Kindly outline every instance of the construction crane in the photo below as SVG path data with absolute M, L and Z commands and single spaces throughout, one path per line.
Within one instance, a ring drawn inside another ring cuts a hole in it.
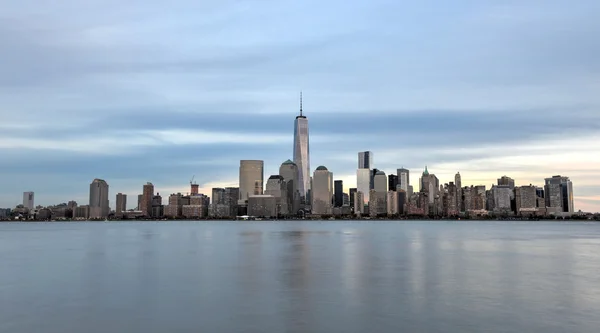
M 195 175 L 193 175 L 192 179 L 190 181 L 190 185 L 194 184 L 193 183 L 193 181 L 195 177 Z

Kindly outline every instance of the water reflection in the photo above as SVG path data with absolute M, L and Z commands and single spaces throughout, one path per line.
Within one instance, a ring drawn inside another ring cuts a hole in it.
M 38 225 L 30 230 L 26 224 L 2 225 L 3 262 L 11 267 L 0 274 L 0 331 L 32 332 L 186 332 L 490 332 L 596 332 L 600 324 L 600 291 L 597 274 L 600 270 L 600 225 L 524 223 L 308 223 L 180 223 L 71 224 L 69 229 L 54 232 L 51 225 Z

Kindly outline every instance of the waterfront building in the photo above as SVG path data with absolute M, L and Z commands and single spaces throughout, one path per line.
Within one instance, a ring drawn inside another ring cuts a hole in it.
M 147 217 L 151 217 L 152 215 L 152 201 L 154 194 L 154 186 L 152 183 L 148 182 L 143 186 L 143 190 L 142 199 L 140 205 L 140 209 L 143 215 Z
M 312 191 L 313 200 L 312 205 L 312 213 L 317 215 L 332 214 L 333 179 L 333 174 L 324 166 L 320 166 L 314 171 L 313 178 L 314 181 Z
M 399 168 L 401 169 L 397 169 L 398 184 L 396 185 L 400 185 L 401 189 L 408 193 L 409 192 L 410 180 L 410 172 L 409 170 L 404 168 Z
M 377 171 L 374 177 L 373 181 L 374 185 L 373 190 L 380 193 L 387 193 L 388 189 L 388 180 L 384 171 Z
M 300 194 L 301 199 L 303 203 L 310 203 L 310 196 L 309 191 L 311 190 L 310 171 L 309 129 L 307 117 L 303 115 L 302 102 L 302 92 L 300 95 L 300 114 L 295 119 L 294 126 L 293 161 L 296 165 L 298 169 L 298 181 L 297 188 Z
M 300 209 L 301 198 L 300 193 L 298 189 L 298 175 L 298 168 L 296 164 L 292 161 L 288 159 L 288 160 L 282 163 L 279 170 L 279 175 L 282 176 L 286 183 L 287 189 L 287 200 L 290 214 L 297 214 Z
M 344 205 L 343 181 L 341 180 L 337 180 L 335 181 L 334 182 L 334 207 L 340 207 Z
M 261 160 L 241 160 L 239 170 L 239 195 L 240 195 L 238 203 L 240 205 L 245 205 L 250 195 L 263 195 L 264 167 L 264 162 Z
M 116 216 L 120 217 L 123 216 L 123 212 L 127 211 L 127 195 L 126 195 L 122 193 L 118 193 L 116 196 L 116 205 L 115 212 Z
M 547 207 L 562 213 L 574 213 L 574 209 L 573 188 L 572 183 L 568 177 L 558 175 L 545 179 L 545 184 L 544 191 L 546 206 Z
M 364 202 L 363 201 L 363 205 L 367 205 L 369 201 L 369 194 L 371 189 L 370 186 L 370 178 L 371 170 L 366 168 L 361 168 L 357 169 L 357 191 L 363 193 L 362 197 Z
M 34 207 L 34 192 L 30 191 L 23 193 L 23 206 L 31 211 L 33 211 Z
M 99 179 L 94 179 L 90 185 L 89 208 L 89 218 L 107 218 L 110 212 L 109 203 L 109 186 L 105 180 Z
M 388 191 L 396 191 L 398 183 L 398 176 L 393 174 L 390 174 L 388 177 Z
M 277 215 L 288 215 L 289 213 L 287 188 L 287 184 L 283 177 L 279 175 L 273 175 L 269 177 L 266 186 L 265 195 L 272 195 L 275 199 L 275 203 L 277 207 Z

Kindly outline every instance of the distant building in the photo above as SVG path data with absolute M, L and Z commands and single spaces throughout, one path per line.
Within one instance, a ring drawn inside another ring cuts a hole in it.
M 100 179 L 94 179 L 90 186 L 89 214 L 89 218 L 94 219 L 101 218 L 107 218 L 110 212 L 109 203 L 109 186 L 104 180 Z
M 239 205 L 245 205 L 250 195 L 263 195 L 264 177 L 264 162 L 261 160 L 240 160 L 239 177 Z
M 389 174 L 391 175 L 388 175 L 388 191 L 396 191 L 398 183 L 398 176 L 393 174 Z
M 377 171 L 374 176 L 374 177 L 373 181 L 374 185 L 373 189 L 377 192 L 382 193 L 387 193 L 388 189 L 388 181 L 385 172 L 381 171 Z
M 334 207 L 339 207 L 343 206 L 344 202 L 343 197 L 344 194 L 343 189 L 343 181 L 341 180 L 337 180 L 335 181 L 334 182 Z
M 90 217 L 90 206 L 88 205 L 82 205 L 75 207 L 73 210 L 73 219 L 78 220 L 88 220 Z
M 461 176 L 459 172 L 458 171 L 455 177 L 456 195 L 455 196 L 456 204 L 456 208 L 458 212 L 460 212 L 464 211 L 463 201 L 462 186 Z
M 350 205 L 353 209 L 355 206 L 355 197 L 357 192 L 357 188 L 350 188 L 349 191 L 349 197 Z
M 282 215 L 288 215 L 289 213 L 288 202 L 287 183 L 282 176 L 278 175 L 271 175 L 268 180 L 266 186 L 265 194 L 273 196 L 275 199 L 275 203 L 277 207 L 277 216 Z
M 164 207 L 162 204 L 162 198 L 158 192 L 157 194 L 152 197 L 151 211 L 151 215 L 149 216 L 156 218 L 163 217 L 164 215 Z
M 362 152 L 358 152 L 358 169 L 371 169 L 373 166 L 373 153 L 370 151 L 366 151 Z
M 135 210 L 137 211 L 141 211 L 141 207 L 143 199 L 143 195 L 139 193 L 137 201 L 137 206 Z
M 312 209 L 312 213 L 317 215 L 332 214 L 333 180 L 333 175 L 325 166 L 319 166 L 315 171 L 313 177 L 312 198 L 313 196 Z
M 350 198 L 348 194 L 349 193 L 342 193 L 342 202 L 343 202 L 342 206 L 350 206 Z
M 144 216 L 151 217 L 152 215 L 152 201 L 154 194 L 154 186 L 152 183 L 148 182 L 143 186 L 143 191 L 140 209 L 142 212 Z
M 568 213 L 574 213 L 574 209 L 573 188 L 572 183 L 569 178 L 558 175 L 545 179 L 545 184 L 544 191 L 546 207 L 549 208 L 553 208 L 559 212 Z
M 532 185 L 522 186 L 515 188 L 516 214 L 519 215 L 528 215 L 535 214 L 537 210 L 537 200 L 536 187 Z
M 514 190 L 515 186 L 515 182 L 512 178 L 505 176 L 500 177 L 502 178 L 497 179 L 497 185 L 500 186 L 506 186 L 510 188 L 512 190 Z
M 303 115 L 302 104 L 302 94 L 300 94 L 300 112 L 298 116 L 296 116 L 294 123 L 293 161 L 298 168 L 297 189 L 299 192 L 302 203 L 306 204 L 310 204 L 311 200 L 311 196 L 310 165 L 309 131 L 308 121 L 307 117 Z
M 278 217 L 277 199 L 272 195 L 253 195 L 248 198 L 248 216 L 265 217 Z
M 296 215 L 300 209 L 301 197 L 298 187 L 299 183 L 298 176 L 299 178 L 299 173 L 297 165 L 292 161 L 288 159 L 281 164 L 279 171 L 279 175 L 283 177 L 287 187 L 287 197 L 288 209 L 290 214 Z
M 357 191 L 356 193 L 355 191 L 354 204 L 354 214 L 361 216 L 361 215 L 365 214 L 365 210 L 364 197 L 363 193 L 361 191 Z
M 388 191 L 387 194 L 387 214 L 390 215 L 396 215 L 400 213 L 399 207 L 398 192 L 396 191 Z
M 204 218 L 208 217 L 208 212 L 210 201 L 209 197 L 203 194 L 197 194 L 186 197 L 181 197 L 182 209 L 182 216 L 186 218 Z
M 491 190 L 493 199 L 493 212 L 498 213 L 507 214 L 512 212 L 511 205 L 511 198 L 513 191 L 510 187 L 510 185 L 499 185 L 497 186 L 492 186 Z M 514 181 L 513 184 L 514 187 Z
M 379 192 L 375 190 L 371 190 L 370 197 L 369 206 L 369 214 L 371 217 L 375 217 L 379 215 L 387 214 L 387 192 Z
M 174 218 L 183 216 L 182 215 L 182 208 L 185 202 L 184 201 L 184 196 L 180 193 L 175 193 L 177 194 L 172 194 L 170 195 L 168 200 L 168 204 L 165 208 L 165 213 L 164 211 L 165 216 L 170 217 L 174 217 Z M 189 197 L 187 201 L 187 204 L 189 204 Z
M 371 173 L 371 169 L 361 168 L 357 170 L 357 192 L 362 192 L 363 201 L 363 205 L 367 205 L 369 201 L 369 196 L 371 188 L 370 187 Z
M 127 211 L 127 195 L 120 193 L 119 192 L 116 196 L 116 203 L 115 212 L 116 216 L 122 216 L 123 212 Z
M 408 193 L 409 191 L 410 182 L 410 178 L 409 176 L 410 172 L 409 170 L 404 168 L 399 168 L 401 169 L 397 169 L 397 173 L 398 181 L 397 185 L 401 185 L 400 186 L 401 189 Z
M 23 195 L 23 206 L 31 211 L 34 209 L 34 192 L 30 192 L 24 192 Z

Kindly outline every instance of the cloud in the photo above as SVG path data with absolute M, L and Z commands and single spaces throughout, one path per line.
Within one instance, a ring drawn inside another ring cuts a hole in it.
M 53 3 L 25 0 L 3 4 L 0 20 L 0 142 L 0 206 L 13 206 L 23 191 L 34 190 L 39 203 L 50 204 L 76 198 L 85 203 L 89 181 L 98 176 L 107 180 L 114 191 L 140 191 L 143 183 L 153 181 L 160 193 L 184 189 L 193 174 L 204 189 L 221 184 L 236 184 L 240 158 L 264 159 L 266 176 L 276 173 L 281 162 L 292 157 L 293 120 L 298 111 L 298 91 L 304 90 L 304 109 L 310 121 L 312 167 L 324 164 L 349 187 L 354 181 L 357 151 L 368 150 L 375 152 L 375 164 L 389 174 L 402 165 L 411 169 L 414 183 L 425 164 L 446 183 L 460 169 L 464 182 L 489 184 L 505 173 L 519 182 L 541 184 L 544 178 L 558 173 L 570 176 L 575 184 L 576 206 L 599 211 L 597 142 L 600 125 L 600 46 L 595 42 L 600 26 L 594 15 L 600 8 L 596 1 L 580 1 L 577 7 L 566 1 L 457 1 L 450 3 L 430 0 L 407 3 L 383 1 L 360 2 L 334 1 L 170 1 L 84 1 L 60 0 Z

